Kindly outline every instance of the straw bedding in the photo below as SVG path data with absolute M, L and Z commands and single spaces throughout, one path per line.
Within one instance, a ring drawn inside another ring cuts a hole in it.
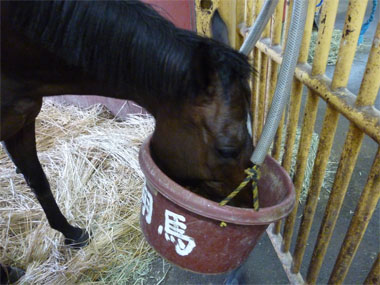
M 45 101 L 41 112 L 37 119 L 37 146 L 40 160 L 50 182 L 53 193 L 63 213 L 72 224 L 91 230 L 94 236 L 90 244 L 82 250 L 72 250 L 64 246 L 63 235 L 51 229 L 40 206 L 27 186 L 21 174 L 16 174 L 14 165 L 0 147 L 0 261 L 26 269 L 26 276 L 19 282 L 23 284 L 68 284 L 88 282 L 133 284 L 141 281 L 149 270 L 151 262 L 156 256 L 144 240 L 138 223 L 141 190 L 143 182 L 143 176 L 138 163 L 138 150 L 143 140 L 154 130 L 154 120 L 149 115 L 131 115 L 125 120 L 114 119 L 109 113 L 99 106 L 84 110 L 71 106 L 56 105 L 49 101 Z

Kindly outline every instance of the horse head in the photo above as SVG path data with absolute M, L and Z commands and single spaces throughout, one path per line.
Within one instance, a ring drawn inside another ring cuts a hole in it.
M 181 101 L 179 100 L 161 107 L 156 113 L 156 127 L 151 143 L 153 157 L 158 165 L 167 175 L 180 184 L 206 192 L 207 196 L 218 201 L 224 198 L 238 186 L 245 176 L 244 170 L 251 165 L 250 158 L 253 150 L 251 137 L 248 128 L 250 92 L 248 81 L 249 75 L 252 71 L 245 56 L 235 51 L 225 44 L 228 40 L 226 27 L 217 12 L 213 18 L 212 25 L 214 40 L 206 39 L 197 48 L 193 55 L 191 77 L 194 96 L 186 96 L 187 100 Z M 239 204 L 248 205 L 250 199 L 247 190 L 238 195 Z M 216 33 L 215 29 L 220 29 Z M 224 40 L 224 44 L 219 42 Z

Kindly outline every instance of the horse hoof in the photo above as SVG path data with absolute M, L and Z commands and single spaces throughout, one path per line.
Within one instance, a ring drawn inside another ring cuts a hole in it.
M 25 271 L 19 268 L 15 267 L 7 266 L 2 267 L 0 263 L 0 284 L 12 284 L 18 281 L 21 277 L 25 275 Z
M 84 230 L 79 228 L 75 228 L 78 233 L 75 238 L 65 238 L 65 245 L 75 249 L 79 249 L 89 244 L 90 240 L 90 234 L 86 231 Z

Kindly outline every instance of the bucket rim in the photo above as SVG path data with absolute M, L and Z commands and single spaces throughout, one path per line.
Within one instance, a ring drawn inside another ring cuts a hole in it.
M 287 191 L 285 198 L 279 203 L 270 207 L 260 208 L 258 212 L 253 209 L 234 207 L 229 205 L 221 206 L 216 202 L 212 201 L 192 192 L 171 179 L 156 165 L 151 156 L 150 145 L 152 135 L 143 142 L 140 148 L 139 155 L 139 163 L 146 180 L 150 184 L 161 194 L 166 198 L 177 205 L 193 213 L 218 221 L 222 221 L 239 225 L 266 225 L 280 220 L 290 214 L 295 204 L 296 197 L 293 184 L 287 172 L 271 157 L 267 154 L 264 164 L 272 165 L 279 169 L 284 184 Z

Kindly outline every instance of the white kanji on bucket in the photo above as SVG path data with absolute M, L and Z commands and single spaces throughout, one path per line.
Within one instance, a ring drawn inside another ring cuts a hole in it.
M 153 198 L 151 194 L 148 190 L 146 185 L 145 183 L 143 188 L 142 195 L 142 208 L 141 206 L 142 215 L 145 216 L 146 223 L 149 224 L 150 224 L 152 220 L 153 206 Z
M 186 221 L 185 217 L 181 215 L 175 213 L 169 210 L 165 210 L 165 223 L 164 228 L 161 224 L 158 228 L 158 234 L 162 234 L 164 229 L 165 235 L 165 239 L 175 244 L 175 249 L 177 253 L 182 256 L 185 256 L 191 253 L 191 252 L 196 246 L 194 239 L 192 237 L 185 235 L 185 231 L 187 227 L 185 223 Z

